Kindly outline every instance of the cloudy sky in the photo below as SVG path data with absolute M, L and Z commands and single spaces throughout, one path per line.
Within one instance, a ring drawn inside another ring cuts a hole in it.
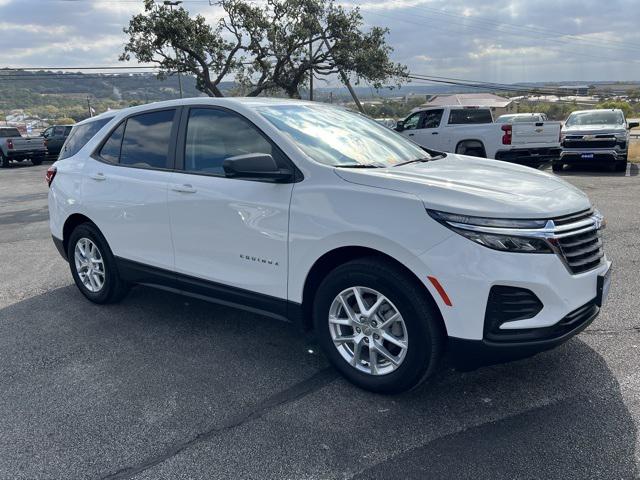
M 502 82 L 586 80 L 640 80 L 640 2 L 635 0 L 385 0 L 372 0 L 364 2 L 349 1 L 353 5 L 359 5 L 367 23 L 390 28 L 389 42 L 395 49 L 394 60 L 407 64 L 414 73 L 483 81 Z M 142 0 L 0 0 L 0 67 L 65 67 L 115 65 L 125 39 L 122 29 L 132 15 L 141 10 Z M 185 0 L 184 6 L 193 13 L 201 13 L 214 22 L 221 12 L 206 0 Z

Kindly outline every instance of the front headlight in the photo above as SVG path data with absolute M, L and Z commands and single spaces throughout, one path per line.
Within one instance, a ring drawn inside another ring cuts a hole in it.
M 520 253 L 554 253 L 544 237 L 547 221 L 543 220 L 498 219 L 461 215 L 431 210 L 427 210 L 428 214 L 438 222 L 455 232 L 481 245 L 495 250 Z

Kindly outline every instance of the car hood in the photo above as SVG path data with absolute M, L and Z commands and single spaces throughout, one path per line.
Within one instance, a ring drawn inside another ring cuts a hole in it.
M 362 169 L 335 168 L 337 175 L 349 182 L 413 194 L 422 200 L 426 208 L 460 214 L 501 218 L 549 218 L 576 212 L 590 207 L 590 202 L 586 194 L 558 177 L 532 168 L 502 162 L 452 154 L 448 154 L 444 159 L 415 163 L 397 167 Z
M 619 126 L 602 124 L 603 125 L 576 125 L 568 127 L 566 125 L 563 129 L 563 133 L 570 135 L 583 135 L 587 134 L 591 135 L 600 134 L 617 134 L 626 133 L 626 128 L 620 124 Z

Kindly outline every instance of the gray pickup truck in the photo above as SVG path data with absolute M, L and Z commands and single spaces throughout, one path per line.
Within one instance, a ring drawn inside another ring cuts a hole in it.
M 572 112 L 566 121 L 561 133 L 561 137 L 563 150 L 559 159 L 553 161 L 553 171 L 561 171 L 564 165 L 571 164 L 591 165 L 595 163 L 607 165 L 613 170 L 626 172 L 629 143 L 629 130 L 638 126 L 637 122 L 627 122 L 622 111 L 618 109 L 597 109 L 595 110 L 585 110 Z
M 40 165 L 43 161 L 47 153 L 43 137 L 23 137 L 17 128 L 13 127 L 0 127 L 0 168 L 5 168 L 9 167 L 11 161 L 22 161 L 30 159 L 33 165 Z

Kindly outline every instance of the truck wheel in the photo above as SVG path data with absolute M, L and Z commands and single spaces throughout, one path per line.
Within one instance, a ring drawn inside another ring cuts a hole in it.
M 316 293 L 313 308 L 314 327 L 319 343 L 334 366 L 350 381 L 363 389 L 383 393 L 396 393 L 408 390 L 420 384 L 435 371 L 444 346 L 446 336 L 438 312 L 428 299 L 426 291 L 415 280 L 393 264 L 373 257 L 351 261 L 334 269 L 321 283 Z
M 1 152 L 0 154 L 0 168 L 7 168 L 10 166 L 10 162 Z
M 615 171 L 620 172 L 626 172 L 627 166 L 627 160 L 625 159 L 626 160 L 616 161 L 615 166 Z
M 69 238 L 67 251 L 71 272 L 76 285 L 84 296 L 91 301 L 98 304 L 114 303 L 120 300 L 128 293 L 129 285 L 120 278 L 114 257 L 105 239 L 96 227 L 89 223 L 84 223 L 75 228 Z
M 552 171 L 555 172 L 559 172 L 563 170 L 564 164 L 557 162 L 554 161 L 552 164 Z
M 43 162 L 43 158 L 41 157 L 35 157 L 31 159 L 32 165 L 37 166 L 42 164 Z

